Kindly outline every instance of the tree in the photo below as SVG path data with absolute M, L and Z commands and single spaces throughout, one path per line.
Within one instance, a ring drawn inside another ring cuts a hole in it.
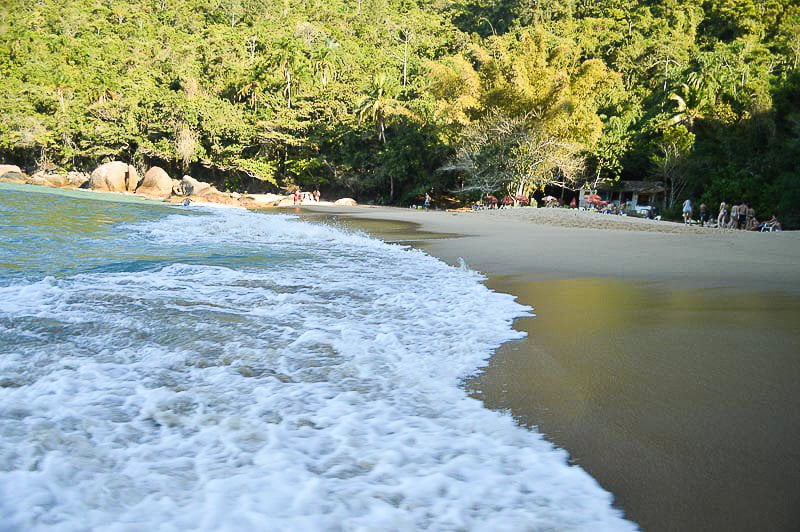
M 460 193 L 479 191 L 483 196 L 502 190 L 517 196 L 528 194 L 549 185 L 571 187 L 583 173 L 583 159 L 579 154 L 579 145 L 557 139 L 535 122 L 530 123 L 530 117 L 511 117 L 495 109 L 480 121 L 466 128 L 455 154 L 441 170 L 461 172 L 464 176 Z
M 654 165 L 654 176 L 663 180 L 667 190 L 666 204 L 667 209 L 672 209 L 687 187 L 689 177 L 688 166 L 688 159 L 694 145 L 695 135 L 682 125 L 664 128 L 661 137 L 656 143 L 659 151 L 651 157 Z
M 307 57 L 299 42 L 293 38 L 282 38 L 276 42 L 268 60 L 271 65 L 277 69 L 284 81 L 284 93 L 288 109 L 292 107 L 292 97 L 294 88 L 299 85 L 300 78 L 300 74 L 307 66 Z

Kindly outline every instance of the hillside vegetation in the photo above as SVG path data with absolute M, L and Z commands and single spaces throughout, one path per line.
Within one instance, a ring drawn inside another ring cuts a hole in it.
M 466 1 L 362 0 L 73 0 L 6 0 L 0 8 L 0 162 L 16 163 L 28 169 L 89 169 L 106 160 L 122 159 L 140 167 L 158 163 L 172 174 L 188 173 L 232 190 L 262 190 L 295 184 L 347 193 L 367 202 L 408 203 L 430 189 L 437 194 L 495 189 L 524 194 L 557 182 L 571 186 L 600 179 L 654 179 L 666 182 L 674 203 L 687 196 L 714 205 L 721 200 L 753 202 L 760 217 L 776 212 L 790 225 L 800 225 L 800 9 L 795 0 L 566 0 Z

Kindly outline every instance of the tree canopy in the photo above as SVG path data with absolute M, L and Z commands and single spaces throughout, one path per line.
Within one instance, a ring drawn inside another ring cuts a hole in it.
M 513 188 L 624 179 L 666 180 L 672 204 L 688 196 L 707 203 L 749 201 L 763 217 L 775 212 L 791 227 L 800 227 L 800 9 L 794 0 L 599 0 L 591 1 L 383 0 L 132 0 L 124 3 L 107 0 L 7 0 L 0 5 L 0 113 L 0 160 L 32 169 L 89 170 L 99 163 L 119 157 L 140 167 L 158 163 L 172 173 L 187 172 L 228 189 L 254 190 L 293 185 L 317 186 L 372 202 L 413 202 L 423 191 L 452 192 L 464 183 L 466 153 L 515 153 L 508 170 Z M 475 138 L 499 116 L 514 127 L 512 136 L 486 137 L 486 145 L 476 152 Z M 537 159 L 531 150 L 543 143 L 555 149 Z

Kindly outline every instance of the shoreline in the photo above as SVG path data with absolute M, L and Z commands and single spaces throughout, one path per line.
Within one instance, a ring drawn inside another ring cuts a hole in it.
M 462 258 L 469 267 L 490 276 L 513 275 L 528 281 L 596 277 L 640 281 L 669 281 L 685 287 L 741 287 L 800 292 L 800 231 L 767 233 L 701 228 L 670 222 L 654 222 L 637 219 L 612 221 L 626 227 L 589 226 L 590 222 L 602 224 L 610 215 L 580 212 L 547 212 L 561 209 L 518 209 L 470 212 L 431 211 L 425 212 L 389 207 L 329 207 L 307 205 L 300 208 L 300 212 L 347 218 L 412 223 L 425 233 L 443 234 L 447 237 L 424 241 L 425 251 L 450 264 L 458 264 Z M 563 217 L 558 222 L 551 219 L 536 220 L 537 215 Z M 564 220 L 578 219 L 577 225 L 566 226 Z
M 328 219 L 349 220 L 378 237 L 413 245 L 454 266 L 464 259 L 469 267 L 485 274 L 488 288 L 514 295 L 520 303 L 534 308 L 535 318 L 517 318 L 513 328 L 527 332 L 527 338 L 502 345 L 477 375 L 465 383 L 466 391 L 492 409 L 508 410 L 521 425 L 536 428 L 548 441 L 568 451 L 572 462 L 580 465 L 614 496 L 616 507 L 645 530 L 698 529 L 748 529 L 766 524 L 779 530 L 793 521 L 795 504 L 789 495 L 800 474 L 786 476 L 785 469 L 800 464 L 800 454 L 791 445 L 800 435 L 800 425 L 789 413 L 800 407 L 793 383 L 800 372 L 795 353 L 800 351 L 800 333 L 794 332 L 800 308 L 800 234 L 791 232 L 763 234 L 732 231 L 664 232 L 555 226 L 535 223 L 521 214 L 423 212 L 388 208 L 311 208 L 301 210 Z M 388 234 L 381 231 L 380 221 L 391 225 Z M 775 498 L 776 489 L 788 496 Z

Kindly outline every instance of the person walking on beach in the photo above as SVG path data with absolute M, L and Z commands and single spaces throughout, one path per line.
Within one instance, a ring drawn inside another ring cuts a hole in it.
M 423 207 L 425 211 L 429 210 L 431 199 L 430 195 L 426 192 L 425 196 L 424 203 Z
M 687 198 L 684 202 L 682 212 L 683 210 L 683 218 L 685 224 L 689 224 L 691 220 L 692 212 L 692 205 L 690 199 Z
M 724 201 L 720 203 L 719 212 L 717 220 L 717 227 L 722 228 L 725 226 L 727 213 L 727 205 Z

